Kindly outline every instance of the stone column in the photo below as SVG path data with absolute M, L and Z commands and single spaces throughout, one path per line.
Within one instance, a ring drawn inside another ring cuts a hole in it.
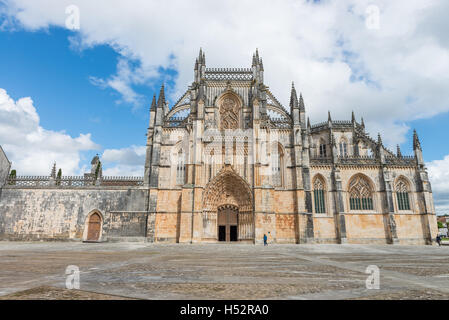
M 335 192 L 334 191 L 335 213 L 335 221 L 337 233 L 337 239 L 341 245 L 342 244 L 347 243 L 346 229 L 345 220 L 344 198 L 343 194 L 344 194 L 342 187 L 342 182 L 339 169 L 334 167 L 332 172 L 331 177 Z
M 382 186 L 384 190 L 383 190 L 385 197 L 387 211 L 384 215 L 384 220 L 386 224 L 385 228 L 387 232 L 387 240 L 392 244 L 398 244 L 399 240 L 397 235 L 396 224 L 394 214 L 394 208 L 393 197 L 392 184 L 391 173 L 384 167 L 382 170 L 382 175 L 383 181 Z

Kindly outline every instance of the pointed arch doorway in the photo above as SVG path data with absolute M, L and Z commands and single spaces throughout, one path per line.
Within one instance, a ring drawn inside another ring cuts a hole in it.
M 88 222 L 87 231 L 87 241 L 92 241 L 94 242 L 99 241 L 100 237 L 102 220 L 100 214 L 96 212 L 94 212 L 94 213 L 90 215 Z
M 203 197 L 203 241 L 220 242 L 243 242 L 254 243 L 254 228 L 253 197 L 251 188 L 247 182 L 235 172 L 231 165 L 226 165 L 206 187 Z

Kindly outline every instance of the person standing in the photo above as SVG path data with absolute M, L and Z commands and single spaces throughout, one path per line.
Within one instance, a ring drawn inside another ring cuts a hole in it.
M 264 242 L 264 246 L 267 246 L 268 245 L 267 241 L 268 239 L 266 234 L 264 234 L 263 238 Z
M 439 233 L 436 238 L 436 242 L 437 242 L 440 247 L 441 245 L 441 236 Z

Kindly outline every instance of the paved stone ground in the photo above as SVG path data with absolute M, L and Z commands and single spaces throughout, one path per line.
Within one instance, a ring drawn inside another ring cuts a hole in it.
M 111 243 L 95 244 L 73 243 L 34 243 L 0 242 L 0 299 L 202 299 L 445 299 L 449 299 L 449 247 L 424 246 L 358 245 L 273 245 L 267 246 L 214 244 L 204 245 L 158 245 L 143 243 Z M 70 264 L 80 267 L 81 290 L 65 290 L 65 270 Z M 368 276 L 365 271 L 369 265 L 377 265 L 380 270 L 380 290 L 367 290 L 365 283 Z

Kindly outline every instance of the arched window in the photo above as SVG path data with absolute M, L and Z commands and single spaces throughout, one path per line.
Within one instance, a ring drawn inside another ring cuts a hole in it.
M 314 191 L 314 197 L 315 213 L 326 213 L 325 198 L 325 184 L 324 182 L 320 177 L 316 178 L 313 185 Z
M 404 180 L 400 179 L 397 183 L 395 188 L 396 192 L 398 205 L 398 209 L 403 211 L 406 210 L 410 210 L 409 191 L 407 184 Z
M 324 140 L 321 139 L 320 141 L 319 150 L 319 156 L 323 158 L 327 157 L 326 150 L 326 145 L 324 141 Z
M 373 210 L 373 199 L 372 190 L 368 181 L 362 176 L 358 176 L 352 180 L 350 184 L 349 192 L 350 198 L 350 210 Z
M 185 155 L 182 149 L 180 149 L 178 153 L 177 170 L 176 181 L 177 185 L 184 185 L 185 183 L 185 173 L 186 169 L 185 164 Z
M 342 157 L 346 157 L 348 156 L 347 147 L 347 143 L 345 139 L 342 139 L 340 142 L 339 146 L 340 150 L 340 156 Z
M 281 187 L 282 185 L 282 177 L 283 157 L 283 153 L 282 149 L 280 145 L 273 145 L 271 154 L 272 162 L 272 174 L 273 186 L 277 187 Z

